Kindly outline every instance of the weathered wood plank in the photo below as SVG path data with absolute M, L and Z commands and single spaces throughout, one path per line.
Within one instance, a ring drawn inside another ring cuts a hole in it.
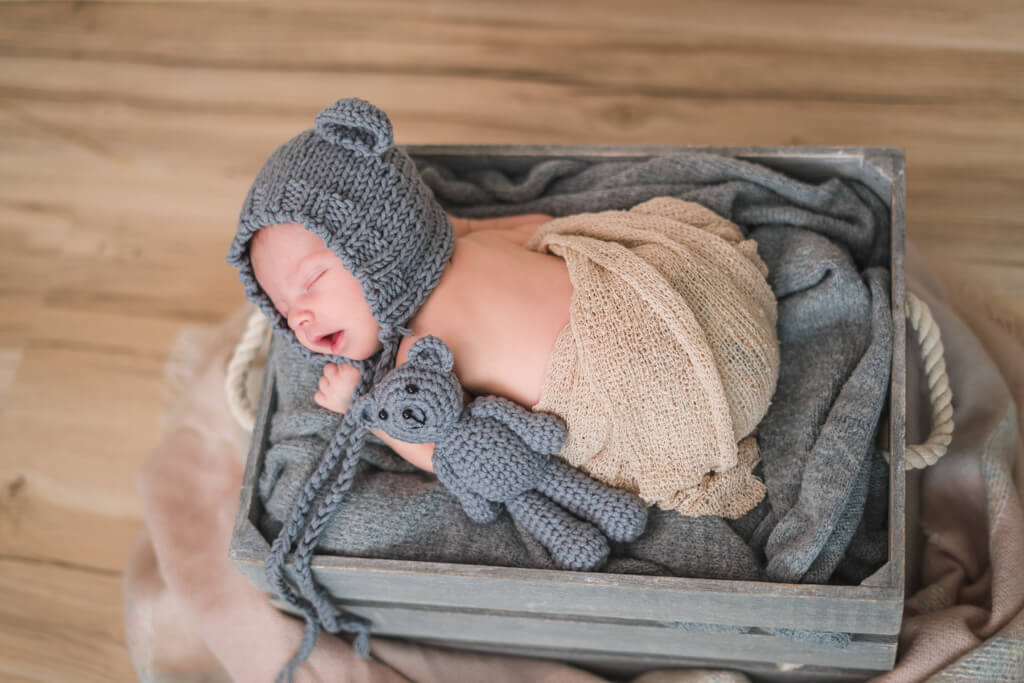
M 435 563 L 323 558 L 314 563 L 314 577 L 344 604 L 381 603 L 436 609 L 492 610 L 519 614 L 554 615 L 649 622 L 679 621 L 736 626 L 763 626 L 849 633 L 892 634 L 898 632 L 901 607 L 898 596 L 887 589 L 860 587 L 783 586 L 772 584 L 616 575 L 578 574 Z M 263 591 L 270 592 L 260 560 L 235 561 L 238 569 Z
M 500 648 L 503 655 L 537 657 L 574 663 L 600 674 L 628 679 L 656 669 L 704 669 L 717 670 L 722 668 L 722 660 L 702 656 L 692 657 L 639 655 L 626 659 L 620 656 L 598 652 L 554 648 L 510 647 Z M 861 683 L 877 673 L 869 670 L 806 665 L 799 665 L 789 662 L 779 661 L 770 663 L 748 662 L 737 662 L 732 664 L 728 670 L 744 672 L 759 683 Z M 475 652 L 496 653 L 499 648 L 482 644 L 462 642 L 456 646 L 461 649 Z M 425 638 L 420 642 L 447 647 L 454 647 L 451 643 Z
M 484 614 L 410 609 L 399 606 L 353 605 L 351 611 L 370 619 L 375 633 L 413 638 L 428 638 L 457 644 L 463 642 L 520 648 L 554 648 L 592 654 L 598 652 L 624 660 L 654 656 L 699 657 L 728 662 L 745 663 L 784 662 L 795 665 L 827 666 L 881 671 L 890 669 L 897 653 L 895 636 L 888 642 L 854 641 L 844 648 L 765 633 L 737 633 L 724 630 L 704 632 L 638 623 L 627 624 L 555 618 L 535 618 L 495 613 Z

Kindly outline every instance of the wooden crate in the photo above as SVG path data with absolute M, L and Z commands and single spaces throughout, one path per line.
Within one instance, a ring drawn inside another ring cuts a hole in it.
M 859 586 L 809 585 L 569 572 L 456 564 L 316 556 L 312 564 L 314 576 L 346 609 L 371 619 L 374 633 L 475 650 L 568 660 L 602 672 L 628 674 L 661 667 L 713 666 L 742 670 L 760 680 L 858 680 L 893 667 L 906 584 L 907 510 L 913 515 L 905 484 L 904 163 L 902 151 L 882 148 L 750 148 L 410 146 L 409 154 L 463 167 L 484 166 L 498 156 L 506 167 L 557 157 L 596 160 L 640 159 L 690 151 L 711 152 L 751 160 L 809 182 L 836 176 L 860 181 L 891 202 L 893 357 L 889 404 L 883 418 L 891 450 L 888 562 Z M 269 435 L 269 417 L 274 411 L 274 376 L 267 371 L 245 473 L 230 555 L 237 568 L 264 592 L 272 593 L 263 572 L 270 545 L 255 525 L 263 510 L 255 489 Z M 855 634 L 846 648 L 769 633 L 774 628 Z M 680 628 L 680 624 L 709 625 L 709 629 Z M 753 627 L 746 632 L 719 627 Z

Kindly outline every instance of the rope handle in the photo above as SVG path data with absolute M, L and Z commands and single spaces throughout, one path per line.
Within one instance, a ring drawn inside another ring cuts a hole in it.
M 240 426 L 248 432 L 252 431 L 255 423 L 256 409 L 248 394 L 247 379 L 254 362 L 259 356 L 270 329 L 269 319 L 257 308 L 253 306 L 242 337 L 236 346 L 228 363 L 225 384 L 227 400 L 230 411 Z
M 905 470 L 922 469 L 935 463 L 946 453 L 954 430 L 952 399 L 944 356 L 944 350 L 939 329 L 927 304 L 911 292 L 906 292 L 906 316 L 916 334 L 927 379 L 931 412 L 931 432 L 924 443 L 907 446 L 905 452 Z M 888 452 L 883 450 L 883 454 L 888 462 Z
M 946 452 L 951 441 L 954 427 L 951 390 L 949 384 L 940 332 L 928 306 L 912 292 L 906 292 L 906 313 L 921 347 L 929 391 L 932 429 L 926 441 L 922 444 L 906 446 L 905 465 L 907 470 L 924 468 L 937 462 Z M 246 379 L 254 361 L 259 355 L 269 331 L 269 320 L 254 306 L 244 333 L 229 360 L 225 385 L 229 407 L 237 422 L 247 431 L 251 431 L 255 423 L 255 408 L 247 393 Z M 883 455 L 888 463 L 889 453 L 883 450 Z

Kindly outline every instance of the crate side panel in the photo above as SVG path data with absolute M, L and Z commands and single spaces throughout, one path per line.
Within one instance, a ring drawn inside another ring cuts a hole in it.
M 745 673 L 756 683 L 860 683 L 876 675 L 880 671 L 830 666 L 800 665 L 784 661 L 763 663 L 759 662 L 727 661 L 719 658 L 639 655 L 627 653 L 613 653 L 554 648 L 526 648 L 503 645 L 443 641 L 423 638 L 416 641 L 423 644 L 457 648 L 475 652 L 547 659 L 575 665 L 607 678 L 629 679 L 654 670 L 671 669 L 701 669 L 738 671 Z
M 271 417 L 276 407 L 273 363 L 268 363 L 264 374 L 257 411 L 244 470 L 238 510 L 229 550 L 229 555 L 233 563 L 262 561 L 268 553 L 269 545 L 254 524 L 263 511 L 256 490 L 259 474 L 262 469 L 264 455 L 269 445 L 269 436 Z M 271 343 L 271 351 L 276 341 L 276 337 Z
M 546 647 L 643 656 L 678 656 L 753 662 L 785 662 L 793 664 L 868 669 L 878 671 L 891 669 L 896 649 L 895 637 L 883 642 L 854 640 L 846 647 L 811 642 L 765 633 L 743 633 L 726 631 L 704 632 L 656 625 L 551 619 L 494 613 L 441 612 L 380 606 L 362 605 L 353 607 L 351 611 L 371 620 L 374 633 L 414 639 L 432 638 L 458 642 L 486 643 L 528 648 Z
M 905 177 L 903 160 L 900 156 L 893 171 L 893 189 L 890 206 L 891 226 L 891 303 L 893 318 L 893 356 L 889 405 L 890 479 L 889 556 L 893 574 L 889 585 L 898 591 L 902 600 L 907 578 L 907 482 L 905 462 L 906 428 L 906 307 L 905 274 Z
M 865 184 L 883 198 L 891 197 L 892 182 L 885 172 L 879 173 L 879 160 L 903 157 L 900 150 L 889 148 L 856 147 L 713 147 L 667 146 L 589 146 L 585 147 L 550 145 L 410 145 L 402 147 L 415 159 L 440 163 L 454 170 L 465 171 L 497 167 L 512 175 L 524 173 L 537 163 L 554 158 L 591 162 L 614 161 L 643 161 L 651 158 L 690 153 L 705 153 L 733 157 L 761 164 L 806 182 L 819 182 L 834 177 L 856 180 Z
M 451 573 L 342 570 L 335 568 L 314 568 L 316 579 L 342 602 L 367 601 L 438 608 L 495 609 L 514 612 L 649 621 L 682 621 L 739 626 L 761 625 L 771 627 L 891 635 L 899 632 L 901 605 L 888 590 L 853 587 L 816 587 L 746 582 L 714 582 L 716 589 L 708 590 L 706 581 L 663 577 L 601 575 L 599 580 L 589 580 L 593 575 L 578 574 L 545 582 L 542 575 L 566 573 L 534 570 L 521 579 L 521 570 L 498 570 L 477 574 L 463 568 L 460 574 Z

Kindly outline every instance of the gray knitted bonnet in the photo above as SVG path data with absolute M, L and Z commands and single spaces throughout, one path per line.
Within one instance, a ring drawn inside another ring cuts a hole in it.
M 237 268 L 247 297 L 270 317 L 274 330 L 285 337 L 308 360 L 315 362 L 347 362 L 364 369 L 364 364 L 315 353 L 302 346 L 255 279 L 249 255 L 250 242 L 257 231 L 272 224 L 298 223 L 322 239 L 360 283 L 380 330 L 379 337 L 383 347 L 374 375 L 392 367 L 400 338 L 409 331 L 404 328 L 436 286 L 453 250 L 454 234 L 450 221 L 420 177 L 413 161 L 393 143 L 392 126 L 386 114 L 365 100 L 350 98 L 339 100 L 316 115 L 314 128 L 305 131 L 278 147 L 262 168 L 251 187 L 240 214 L 237 232 L 229 250 L 228 263 Z

